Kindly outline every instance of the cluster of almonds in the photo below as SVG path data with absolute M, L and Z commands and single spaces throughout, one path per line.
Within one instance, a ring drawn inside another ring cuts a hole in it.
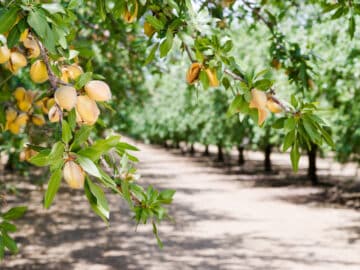
M 6 45 L 0 46 L 0 64 L 5 64 L 5 67 L 13 73 L 15 74 L 22 68 L 26 66 L 28 62 L 26 57 L 19 48 L 14 48 L 10 50 Z M 27 28 L 21 35 L 19 40 L 23 43 L 28 58 L 33 59 L 40 57 L 40 48 L 38 43 L 29 32 Z M 31 78 L 34 82 L 38 83 L 43 82 L 47 80 L 47 78 L 35 76 L 38 74 L 37 70 L 40 69 L 46 70 L 45 64 L 41 60 L 37 60 L 32 64 L 30 72 Z
M 96 101 L 107 101 L 111 99 L 111 92 L 109 86 L 105 82 L 98 80 L 92 80 L 87 83 L 84 87 L 85 95 L 77 95 L 77 92 L 75 88 L 71 86 L 62 86 L 58 88 L 55 92 L 54 97 L 56 104 L 49 111 L 48 115 L 51 122 L 59 122 L 63 110 L 71 111 L 75 107 L 76 113 L 77 123 L 82 124 L 89 125 L 93 125 L 97 121 L 100 111 L 97 105 Z
M 122 15 L 123 20 L 127 23 L 131 23 L 135 21 L 137 19 L 138 11 L 138 4 L 136 0 L 135 5 L 135 7 L 133 11 L 133 13 L 131 13 L 131 11 L 127 9 L 125 9 Z
M 282 107 L 277 103 L 274 100 L 271 94 L 268 94 L 263 91 L 261 91 L 257 89 L 252 89 L 251 92 L 251 100 L 249 106 L 249 108 L 256 108 L 258 111 L 258 125 L 260 125 L 264 122 L 267 117 L 269 113 L 269 111 L 273 113 L 279 113 L 283 111 Z
M 218 87 L 219 85 L 219 81 L 217 77 L 216 70 L 214 69 L 209 68 L 205 68 L 201 63 L 195 62 L 191 64 L 191 65 L 187 72 L 186 76 L 186 80 L 189 84 L 193 84 L 199 80 L 199 78 L 201 70 L 204 70 L 207 76 L 209 81 L 209 85 L 212 87 Z
M 17 87 L 13 94 L 14 95 L 19 113 L 15 108 L 10 108 L 6 110 L 6 119 L 5 130 L 9 130 L 12 134 L 19 134 L 20 130 L 26 125 L 29 120 L 36 126 L 41 126 L 45 124 L 45 119 L 43 115 L 34 113 L 34 101 L 36 97 L 36 92 L 30 90 L 26 90 L 22 87 Z M 36 101 L 35 105 L 42 109 L 43 113 L 45 109 L 43 105 Z

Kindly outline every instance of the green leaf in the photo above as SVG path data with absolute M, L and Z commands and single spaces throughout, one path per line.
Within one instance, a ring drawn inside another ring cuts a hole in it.
M 37 154 L 31 158 L 30 158 L 29 162 L 34 165 L 36 166 L 40 166 L 40 167 L 44 166 L 48 166 L 49 162 L 49 158 L 48 158 L 51 151 L 47 149 L 42 151 L 41 151 Z
M 349 19 L 349 26 L 348 31 L 351 38 L 352 39 L 353 39 L 356 28 L 355 17 L 353 16 L 352 15 Z
M 173 197 L 176 191 L 174 190 L 167 189 L 169 190 L 164 190 L 160 192 L 158 199 L 161 203 L 168 204 L 172 203 Z
M 16 253 L 18 252 L 18 248 L 16 242 L 7 234 L 5 232 L 2 236 L 5 247 L 7 247 L 12 253 Z
M 79 146 L 86 141 L 89 137 L 92 130 L 92 127 L 90 126 L 82 126 L 79 131 L 78 131 L 75 133 L 73 142 L 70 147 L 70 150 L 74 149 L 75 147 Z
M 27 210 L 27 207 L 23 206 L 19 206 L 21 207 L 14 207 L 9 210 L 1 215 L 3 219 L 10 220 L 15 220 L 20 218 L 24 215 Z
M 3 260 L 5 251 L 5 248 L 3 238 L 0 233 L 0 261 Z
M 88 72 L 81 74 L 77 80 L 75 84 L 75 88 L 78 89 L 83 88 L 92 78 L 93 73 L 91 72 Z
M 272 87 L 273 83 L 273 81 L 266 79 L 262 79 L 257 81 L 254 83 L 254 88 L 258 88 L 257 89 L 265 91 Z
M 104 220 L 104 222 L 108 224 L 108 222 L 110 214 L 108 204 L 104 193 L 102 189 L 98 186 L 93 183 L 92 182 L 87 176 L 86 179 L 84 187 L 85 194 L 88 200 L 93 211 L 98 215 Z
M 133 203 L 131 199 L 129 188 L 129 184 L 126 180 L 122 180 L 121 183 L 121 191 L 124 198 L 128 203 L 131 208 L 133 205 Z
M 89 174 L 96 177 L 101 178 L 101 174 L 98 169 L 95 163 L 90 159 L 86 157 L 78 155 L 77 158 L 77 160 L 80 166 Z
M 86 148 L 81 149 L 78 153 L 79 155 L 87 157 L 93 160 L 93 161 L 97 161 L 100 157 L 102 155 L 110 150 L 115 147 L 118 147 L 119 143 L 121 137 L 116 135 L 105 139 L 100 139 L 94 142 L 94 144 Z
M 231 40 L 227 40 L 222 48 L 223 51 L 227 53 L 227 52 L 231 51 L 232 47 L 233 49 L 233 44 Z
M 65 14 L 66 13 L 62 5 L 58 3 L 53 3 L 49 4 L 42 4 L 41 7 L 49 12 L 50 14 L 61 13 Z
M 296 122 L 295 118 L 291 117 L 291 118 L 286 119 L 284 123 L 284 129 L 288 131 L 295 129 L 296 126 Z
M 160 46 L 160 57 L 162 58 L 166 56 L 169 52 L 171 49 L 173 45 L 173 34 L 172 32 L 168 30 L 167 33 L 165 40 L 164 39 Z
M 159 45 L 160 44 L 156 43 L 151 50 L 148 56 L 145 61 L 144 65 L 146 65 L 153 61 L 155 57 L 157 49 L 158 49 Z
M 297 172 L 298 170 L 298 168 L 300 157 L 299 149 L 297 143 L 295 143 L 292 148 L 290 153 L 291 161 L 294 172 Z
M 78 8 L 78 7 L 83 5 L 83 0 L 71 0 L 68 5 L 68 9 L 74 9 Z
M 12 27 L 15 23 L 17 18 L 17 13 L 19 12 L 19 8 L 15 6 L 13 6 L 13 7 L 7 10 L 2 9 L 1 11 L 2 11 L 0 15 L 0 34 L 2 34 L 8 32 Z
M 76 124 L 76 113 L 75 109 L 72 109 L 68 114 L 68 123 L 72 131 L 73 129 L 74 131 Z
M 97 11 L 100 16 L 101 20 L 103 20 L 103 22 L 106 18 L 106 11 L 105 0 L 96 0 L 97 10 Z
M 309 137 L 310 137 L 311 141 L 315 142 L 318 144 L 322 143 L 321 142 L 321 138 L 319 134 L 317 129 L 310 118 L 306 117 L 303 117 L 302 122 L 303 125 L 305 130 Z
M 64 144 L 60 141 L 59 141 L 54 144 L 50 153 L 48 156 L 49 160 L 49 164 L 50 163 L 53 161 L 57 161 L 55 160 L 61 159 L 63 158 L 63 154 L 65 150 Z
M 69 142 L 72 138 L 72 134 L 70 126 L 65 119 L 64 121 L 63 119 L 62 124 L 62 139 L 65 144 L 68 144 Z
M 138 151 L 140 150 L 136 147 L 130 144 L 124 142 L 120 142 L 116 144 L 116 148 L 119 150 L 127 150 L 134 151 Z
M 46 35 L 47 30 L 45 30 L 49 27 L 45 16 L 40 12 L 37 10 L 31 10 L 29 13 L 27 21 L 31 28 L 35 31 L 38 36 L 44 39 Z
M 157 240 L 157 243 L 160 249 L 164 248 L 163 247 L 163 244 L 158 234 L 158 232 L 155 222 L 152 223 L 153 227 L 153 233 L 155 236 Z
M 296 133 L 295 130 L 290 130 L 292 131 L 288 132 L 284 139 L 283 148 L 283 150 L 284 152 L 292 146 L 295 141 L 295 137 Z
M 151 15 L 147 15 L 145 19 L 154 29 L 158 31 L 162 30 L 165 26 L 163 22 L 155 17 Z
M 19 26 L 19 22 L 15 27 L 13 27 L 9 34 L 7 38 L 7 45 L 9 48 L 13 48 L 18 42 L 21 34 L 22 32 Z
M 3 230 L 7 232 L 16 232 L 17 230 L 17 229 L 15 225 L 6 221 L 4 221 L 0 223 L 0 230 Z
M 44 207 L 48 209 L 52 203 L 55 196 L 60 186 L 62 176 L 62 172 L 61 169 L 57 169 L 59 170 L 54 171 L 51 176 L 48 185 L 48 187 L 45 194 L 44 201 Z
M 284 123 L 286 119 L 287 118 L 283 117 L 278 119 L 273 123 L 272 128 L 277 129 L 282 129 L 284 127 Z
M 242 112 L 247 112 L 249 104 L 245 100 L 243 95 L 237 95 L 232 102 L 229 107 L 227 112 L 227 116 L 229 117 L 237 113 Z

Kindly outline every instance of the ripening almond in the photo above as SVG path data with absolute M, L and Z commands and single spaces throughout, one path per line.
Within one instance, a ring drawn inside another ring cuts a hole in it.
M 146 22 L 144 24 L 144 31 L 145 35 L 149 37 L 150 38 L 156 31 L 150 23 Z
M 27 65 L 27 61 L 25 56 L 22 54 L 18 52 L 11 52 L 9 62 L 7 62 L 7 67 L 11 72 L 16 73 L 22 68 L 26 66 Z
M 8 125 L 8 129 L 11 133 L 15 134 L 19 134 L 20 132 L 21 127 L 17 124 L 14 122 L 13 122 Z
M 132 23 L 133 22 L 137 19 L 138 9 L 138 4 L 136 0 L 135 3 L 135 9 L 134 9 L 132 14 L 130 10 L 125 10 L 122 15 L 124 21 L 128 23 Z
M 98 80 L 92 80 L 87 83 L 84 88 L 86 93 L 90 99 L 97 101 L 107 101 L 111 99 L 111 92 L 109 86 L 105 82 Z
M 267 102 L 267 96 L 265 92 L 256 89 L 252 89 L 251 92 L 251 100 L 249 106 L 249 108 L 254 108 L 258 109 L 258 125 L 261 125 L 265 120 L 267 118 L 268 112 L 266 108 Z
M 30 91 L 26 91 L 24 96 L 22 100 L 18 100 L 18 102 L 17 104 L 19 109 L 24 112 L 28 112 L 32 107 L 33 99 L 34 101 L 35 94 L 34 92 L 29 90 Z
M 76 111 L 78 112 L 79 116 L 84 124 L 88 125 L 92 125 L 96 123 L 97 120 L 100 113 L 100 111 L 97 106 L 96 102 L 88 97 L 89 96 L 83 95 L 85 96 L 79 96 L 78 99 L 76 106 Z
M 49 109 L 48 115 L 49 121 L 53 123 L 55 122 L 59 122 L 60 120 L 60 116 L 62 112 L 61 113 L 60 109 L 55 105 L 53 106 Z
M 28 28 L 24 30 L 21 34 L 19 40 L 20 42 L 24 42 L 27 38 L 28 37 L 29 29 Z
M 23 43 L 25 48 L 27 48 L 28 52 L 28 57 L 31 58 L 37 58 L 40 54 L 40 48 L 37 42 L 33 39 L 29 37 L 27 37 L 24 41 Z
M 202 68 L 202 64 L 195 62 L 196 63 L 192 63 L 188 70 L 186 75 L 186 79 L 187 83 L 191 84 L 195 83 L 198 79 L 200 74 L 200 72 Z
M 13 94 L 15 98 L 17 101 L 21 101 L 24 100 L 26 92 L 25 88 L 21 87 L 17 87 L 14 92 Z
M 6 121 L 5 130 L 10 130 L 11 133 L 15 134 L 19 134 L 21 127 L 25 125 L 28 119 L 28 117 L 27 115 L 23 113 L 18 116 L 16 111 L 12 109 L 8 109 L 6 112 Z
M 47 81 L 49 77 L 48 78 L 48 73 L 46 65 L 42 60 L 37 60 L 31 65 L 30 72 L 30 76 L 33 82 L 36 83 L 43 83 Z
M 307 84 L 310 89 L 314 89 L 316 85 L 315 84 L 313 80 L 312 79 L 308 79 L 307 82 Z
M 280 105 L 275 102 L 270 98 L 270 100 L 269 98 L 266 104 L 266 107 L 273 113 L 279 113 L 283 111 Z
M 37 114 L 33 115 L 31 119 L 33 124 L 37 126 L 43 126 L 45 123 L 45 117 L 44 119 L 43 115 L 42 115 Z
M 228 7 L 232 5 L 235 1 L 236 0 L 222 0 L 221 3 L 222 7 Z
M 55 93 L 54 97 L 57 104 L 63 109 L 65 109 L 69 111 L 73 108 L 75 107 L 77 100 L 77 93 L 75 88 L 70 86 L 62 86 L 56 90 Z
M 26 100 L 25 99 L 20 101 L 17 104 L 18 108 L 22 111 L 24 112 L 28 112 L 32 107 L 32 104 Z
M 9 60 L 10 56 L 10 51 L 6 45 L 0 47 L 0 64 L 4 64 L 5 63 Z
M 209 81 L 209 85 L 212 87 L 217 87 L 219 86 L 219 82 L 217 76 L 216 71 L 217 70 L 208 68 L 206 69 L 205 70 L 205 71 L 207 75 Z
M 37 102 L 39 102 L 39 105 L 38 105 L 41 109 L 44 114 L 48 114 L 48 113 L 51 107 L 52 108 L 55 104 L 55 102 L 54 98 L 50 98 L 46 97 L 41 100 Z
M 69 81 L 69 72 L 67 67 L 65 66 L 61 68 L 61 75 L 60 80 L 66 83 L 70 82 Z
M 271 63 L 272 66 L 277 70 L 279 70 L 282 66 L 281 62 L 277 59 L 275 58 L 274 58 Z
M 252 108 L 265 108 L 266 106 L 267 100 L 267 96 L 265 92 L 256 89 L 252 89 L 251 92 L 251 99 L 249 107 Z
M 70 160 L 65 163 L 65 164 L 63 168 L 63 176 L 65 180 L 71 188 L 78 189 L 84 188 L 83 187 L 85 179 L 85 173 L 81 167 L 75 162 L 71 160 Z
M 73 64 L 67 67 L 69 75 L 69 78 L 72 80 L 76 80 L 82 73 L 83 75 L 83 71 L 82 69 L 79 65 L 75 64 Z
M 17 116 L 17 112 L 14 109 L 10 108 L 6 110 L 6 121 L 5 130 L 9 129 L 8 128 L 8 125 L 13 122 L 14 122 Z
M 19 157 L 21 161 L 28 161 L 34 156 L 38 153 L 38 152 L 28 147 L 27 147 L 21 152 Z
M 15 123 L 19 125 L 19 126 L 23 126 L 26 125 L 27 122 L 29 118 L 27 114 L 23 113 L 22 113 L 18 115 L 15 121 Z

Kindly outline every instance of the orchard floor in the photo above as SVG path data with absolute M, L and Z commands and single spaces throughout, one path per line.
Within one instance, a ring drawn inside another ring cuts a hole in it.
M 112 194 L 108 195 L 112 210 L 111 225 L 108 229 L 101 220 L 92 213 L 82 192 L 75 192 L 63 187 L 50 210 L 44 210 L 41 206 L 42 192 L 31 185 L 22 185 L 20 189 L 21 199 L 9 196 L 8 201 L 9 205 L 18 204 L 20 200 L 28 202 L 29 210 L 25 217 L 17 222 L 20 229 L 15 238 L 20 242 L 20 253 L 15 256 L 8 256 L 0 266 L 2 270 L 16 269 L 59 270 L 77 269 L 82 270 L 138 269 L 155 270 L 219 269 L 254 270 L 287 269 L 310 270 L 360 270 L 360 211 L 351 210 L 320 203 L 315 200 L 304 199 L 319 192 L 319 189 L 300 184 L 276 184 L 291 180 L 285 175 L 268 175 L 261 172 L 261 164 L 251 162 L 243 168 L 225 168 L 215 165 L 207 158 L 183 156 L 175 150 L 168 151 L 163 148 L 136 143 L 142 150 L 137 156 L 141 159 L 140 170 L 143 185 L 153 184 L 160 189 L 170 188 L 178 190 L 170 212 L 177 223 L 165 222 L 160 227 L 160 234 L 164 242 L 164 250 L 159 250 L 152 235 L 151 226 L 139 226 L 137 232 L 124 203 Z

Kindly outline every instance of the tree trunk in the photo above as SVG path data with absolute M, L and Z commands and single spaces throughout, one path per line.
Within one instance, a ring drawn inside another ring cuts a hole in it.
M 180 149 L 180 145 L 179 141 L 176 141 L 175 143 L 175 147 L 176 149 Z
M 14 172 L 15 170 L 14 163 L 15 163 L 14 159 L 14 155 L 13 153 L 9 153 L 9 157 L 7 162 L 4 167 L 5 170 L 10 172 Z
M 205 150 L 203 154 L 203 156 L 209 156 L 210 155 L 209 150 L 209 146 L 207 145 L 205 145 Z
M 316 160 L 317 150 L 318 146 L 315 144 L 311 144 L 311 148 L 312 149 L 308 150 L 308 163 L 309 161 L 308 168 L 308 176 L 310 179 L 313 186 L 315 186 L 319 184 L 317 174 Z
M 166 148 L 167 150 L 168 146 L 166 141 L 166 139 L 163 143 L 164 148 Z
M 269 145 L 266 145 L 264 153 L 265 155 L 264 162 L 264 166 L 265 172 L 271 172 L 272 170 L 271 157 L 270 157 L 271 155 L 272 147 L 269 143 Z
M 217 159 L 219 162 L 223 162 L 224 161 L 224 157 L 222 147 L 219 143 L 217 146 L 218 150 L 218 155 Z
M 192 157 L 195 153 L 195 150 L 193 142 L 190 147 L 190 151 L 189 152 L 191 156 L 192 154 Z
M 242 166 L 242 164 L 243 166 L 245 162 L 244 155 L 244 147 L 240 146 L 237 147 L 238 151 L 238 165 Z

